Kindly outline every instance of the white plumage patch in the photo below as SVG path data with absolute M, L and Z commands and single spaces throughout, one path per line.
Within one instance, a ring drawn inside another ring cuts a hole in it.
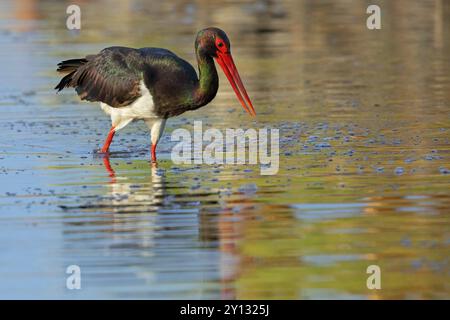
M 140 88 L 141 96 L 130 105 L 125 107 L 114 108 L 104 103 L 99 103 L 103 111 L 111 116 L 112 125 L 115 129 L 117 131 L 123 128 L 131 122 L 135 120 L 144 120 L 151 131 L 152 139 L 152 143 L 157 143 L 164 129 L 166 120 L 158 117 L 155 113 L 153 99 L 151 94 L 145 85 L 143 81 L 140 81 Z
M 144 119 L 142 120 L 151 119 L 158 119 L 154 111 L 154 104 L 153 99 L 149 91 L 142 80 L 140 83 L 140 88 L 141 96 L 130 105 L 125 107 L 114 108 L 104 103 L 100 104 L 105 113 L 109 114 L 111 117 L 112 124 L 115 128 L 115 132 L 123 128 L 133 120 Z

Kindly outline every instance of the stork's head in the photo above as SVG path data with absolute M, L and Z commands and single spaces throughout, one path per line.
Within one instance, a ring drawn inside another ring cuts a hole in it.
M 255 110 L 244 86 L 234 62 L 231 53 L 231 47 L 230 42 L 225 32 L 217 28 L 211 27 L 202 30 L 198 32 L 195 43 L 195 48 L 197 53 L 205 56 L 209 56 L 215 59 L 222 69 L 229 81 L 239 100 L 243 107 L 250 115 L 255 116 L 256 114 Z

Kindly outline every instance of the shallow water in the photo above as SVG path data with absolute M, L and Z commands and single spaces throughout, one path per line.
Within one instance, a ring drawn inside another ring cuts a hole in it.
M 450 298 L 450 217 L 449 175 L 450 85 L 450 5 L 444 1 L 378 1 L 382 9 L 382 30 L 371 31 L 366 28 L 366 1 L 235 1 L 223 4 L 218 1 L 148 3 L 144 1 L 82 1 L 82 29 L 78 34 L 65 29 L 66 5 L 63 1 L 2 1 L 0 5 L 0 256 L 1 298 L 181 298 L 280 299 L 334 298 L 381 299 L 404 298 Z M 222 74 L 219 94 L 209 106 L 169 120 L 164 137 L 158 146 L 159 168 L 149 165 L 149 135 L 143 122 L 133 123 L 117 134 L 109 161 L 92 152 L 102 144 L 110 122 L 97 105 L 81 102 L 72 90 L 56 95 L 52 89 L 59 79 L 54 67 L 61 59 L 81 57 L 112 45 L 166 47 L 194 64 L 193 42 L 196 31 L 213 24 L 226 30 L 231 40 L 235 60 L 258 113 L 254 120 L 243 112 Z M 260 165 L 174 165 L 169 155 L 173 146 L 169 133 L 179 127 L 192 129 L 193 120 L 202 120 L 205 127 L 224 128 L 280 128 L 280 170 L 276 176 L 260 176 Z M 82 273 L 82 290 L 66 290 L 66 267 L 78 264 Z M 368 290 L 366 267 L 376 264 L 382 269 L 382 290 Z

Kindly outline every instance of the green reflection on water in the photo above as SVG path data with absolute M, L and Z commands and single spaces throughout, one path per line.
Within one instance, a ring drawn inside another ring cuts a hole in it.
M 4 41 L 18 55 L 17 62 L 8 52 L 1 53 L 6 66 L 19 63 L 33 69 L 31 88 L 9 68 L 10 80 L 8 87 L 21 97 L 15 99 L 2 90 L 0 124 L 9 134 L 0 137 L 4 178 L 3 193 L 11 191 L 16 170 L 21 184 L 12 196 L 0 197 L 0 207 L 9 210 L 3 218 L 21 221 L 25 212 L 31 211 L 36 222 L 62 234 L 47 264 L 75 259 L 85 262 L 85 273 L 94 286 L 84 297 L 231 298 L 247 299 L 278 298 L 449 298 L 449 177 L 449 95 L 449 3 L 437 1 L 379 1 L 383 13 L 382 30 L 369 32 L 365 27 L 367 1 L 308 1 L 252 2 L 180 1 L 159 3 L 142 1 L 96 1 L 82 4 L 83 22 L 81 33 L 72 35 L 64 27 L 65 2 L 41 1 L 6 2 L 0 14 Z M 152 169 L 147 161 L 149 138 L 138 123 L 120 133 L 112 151 L 118 152 L 111 157 L 112 174 L 100 158 L 92 157 L 91 150 L 99 145 L 109 125 L 97 107 L 80 105 L 73 93 L 55 96 L 49 92 L 56 82 L 53 66 L 61 59 L 82 56 L 112 45 L 166 47 L 194 63 L 193 40 L 196 32 L 207 25 L 217 25 L 229 33 L 236 62 L 257 111 L 256 121 L 242 112 L 224 76 L 217 98 L 208 107 L 170 120 L 161 147 L 159 169 Z M 280 170 L 276 176 L 259 176 L 259 166 L 175 166 L 170 160 L 170 132 L 180 126 L 190 129 L 197 118 L 218 129 L 275 127 L 280 129 Z M 368 291 L 366 268 L 373 263 L 382 268 L 382 291 Z M 118 285 L 104 286 L 100 279 L 113 280 L 117 272 L 124 278 Z M 27 273 L 15 264 L 18 278 L 26 279 Z M 26 188 L 35 184 L 44 191 L 40 194 Z M 20 96 L 24 90 L 34 90 L 34 96 Z M 46 237 L 37 228 L 36 243 Z M 70 132 L 71 144 L 61 132 Z M 47 215 L 57 220 L 59 225 L 45 219 Z M 51 209 L 38 204 L 47 200 Z M 26 255 L 23 247 L 17 254 Z M 17 44 L 8 37 L 17 37 Z M 9 141 L 12 134 L 17 143 Z

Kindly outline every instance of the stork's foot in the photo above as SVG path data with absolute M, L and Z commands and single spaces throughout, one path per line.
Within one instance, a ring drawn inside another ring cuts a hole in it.
M 105 150 L 98 148 L 100 149 L 94 149 L 93 151 L 94 155 L 100 156 L 103 157 L 109 157 L 110 155 L 110 151 L 108 150 L 105 151 Z

